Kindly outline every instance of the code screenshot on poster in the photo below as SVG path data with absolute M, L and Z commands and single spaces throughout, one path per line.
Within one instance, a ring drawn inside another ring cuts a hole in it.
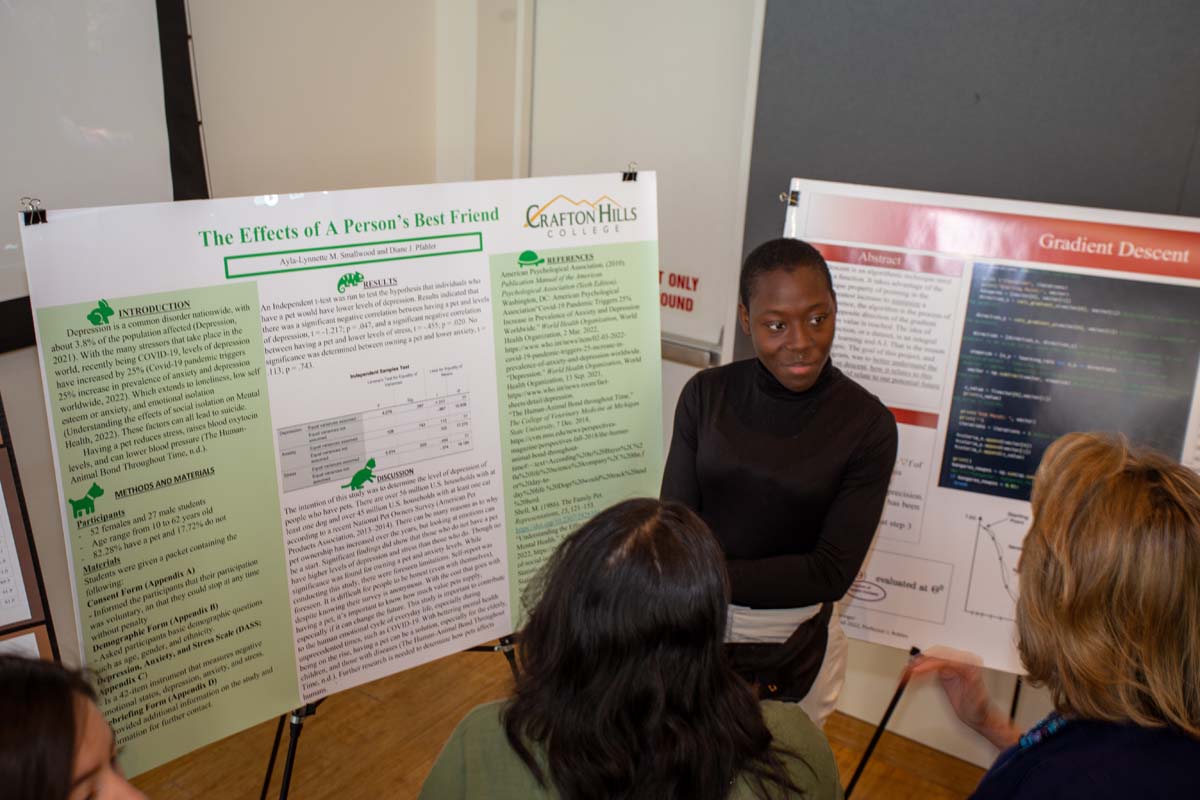
M 1181 457 L 1200 351 L 1200 290 L 1193 287 L 976 263 L 973 273 L 939 485 L 1028 501 L 1033 477 L 1046 446 L 1062 434 L 1076 430 L 1122 431 L 1136 443 L 1151 446 L 1175 458 Z

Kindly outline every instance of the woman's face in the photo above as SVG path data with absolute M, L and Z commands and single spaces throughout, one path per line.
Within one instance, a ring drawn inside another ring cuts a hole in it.
M 759 275 L 750 286 L 749 308 L 739 303 L 739 318 L 744 333 L 751 337 L 756 355 L 773 376 L 786 388 L 795 392 L 805 391 L 813 386 L 828 358 L 835 331 L 836 304 L 823 275 L 818 269 L 799 268 L 791 271 L 776 270 Z
M 67 800 L 145 800 L 144 796 L 125 779 L 117 763 L 113 734 L 93 700 L 81 698 L 78 704 L 77 721 L 78 742 L 73 765 L 72 784 Z

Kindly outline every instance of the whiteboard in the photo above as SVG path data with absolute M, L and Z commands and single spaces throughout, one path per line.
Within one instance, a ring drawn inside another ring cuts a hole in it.
M 172 193 L 155 2 L 134 0 L 120 3 L 17 0 L 0 6 L 0 99 L 5 124 L 0 127 L 0 198 L 9 212 L 17 212 L 19 197 L 36 196 L 49 209 L 171 200 Z M 18 229 L 18 213 L 1 213 L 0 218 L 0 301 L 28 295 Z
M 740 261 L 764 3 L 681 2 L 585 4 L 546 0 L 537 4 L 531 133 L 531 172 L 534 176 L 624 169 L 630 161 L 659 173 L 661 249 L 660 300 L 664 338 L 731 357 L 738 267 Z

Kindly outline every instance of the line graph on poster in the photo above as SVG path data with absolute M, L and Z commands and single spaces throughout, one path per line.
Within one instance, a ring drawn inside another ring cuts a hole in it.
M 1029 528 L 1030 516 L 1022 512 L 1009 512 L 1001 516 L 986 517 L 968 513 L 965 518 L 974 524 L 975 539 L 964 609 L 967 613 L 989 618 L 1013 621 L 1018 593 L 1017 567 L 1023 540 Z
M 356 491 L 373 482 L 376 474 L 398 467 L 471 450 L 473 446 L 470 394 L 462 363 L 417 371 L 405 365 L 392 369 L 373 370 L 378 381 L 394 399 L 359 412 L 289 426 L 276 431 L 284 493 L 336 481 L 341 488 Z

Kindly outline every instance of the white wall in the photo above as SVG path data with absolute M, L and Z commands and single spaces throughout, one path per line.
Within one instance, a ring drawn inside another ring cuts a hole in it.
M 475 179 L 523 178 L 529 175 L 529 137 L 530 93 L 533 43 L 534 0 L 477 0 L 477 42 L 475 108 Z
M 437 4 L 434 0 L 357 0 L 353 3 L 205 0 L 189 3 L 196 81 L 212 195 L 221 197 L 434 182 L 436 174 L 437 108 Z
M 231 0 L 209 0 L 189 3 L 195 58 L 195 74 L 212 195 L 218 197 L 525 176 L 528 166 L 528 108 L 533 0 L 360 0 L 343 4 L 281 0 L 244 3 Z
M 764 2 L 727 2 L 723 0 L 619 0 L 601 3 L 541 0 L 536 4 L 531 169 L 534 175 L 622 171 L 630 161 L 658 173 L 661 270 L 699 276 L 693 313 L 663 312 L 663 333 L 715 346 L 722 337 L 732 355 L 733 298 L 740 255 L 758 60 Z
M 18 199 L 24 195 L 38 196 L 49 209 L 170 200 L 172 195 L 155 6 L 153 0 L 132 0 L 116 3 L 94 0 L 40 0 L 36 2 L 0 3 L 0 127 L 0 301 L 28 295 L 17 223 Z
M 172 194 L 155 3 L 149 0 L 115 3 L 98 0 L 45 0 L 0 5 L 0 117 L 0 301 L 28 295 L 17 220 L 18 198 L 25 194 L 41 198 L 53 221 L 53 209 L 171 200 Z M 0 384 L 60 652 L 67 663 L 78 664 L 78 645 L 41 379 L 33 347 L 0 356 Z

